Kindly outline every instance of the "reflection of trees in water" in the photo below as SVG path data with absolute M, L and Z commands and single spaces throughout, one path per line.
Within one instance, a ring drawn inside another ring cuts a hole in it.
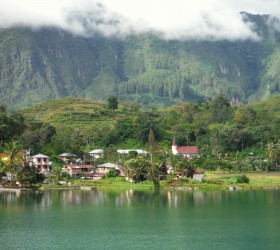
M 66 207 L 72 205 L 78 206 L 89 205 L 101 207 L 101 206 L 122 207 L 143 207 L 141 206 L 150 207 L 177 207 L 181 203 L 185 203 L 197 205 L 201 205 L 205 202 L 213 201 L 218 202 L 221 200 L 221 196 L 220 192 L 213 193 L 197 191 L 194 192 L 190 191 L 165 191 L 161 192 L 143 191 L 134 190 L 118 191 L 101 191 L 69 190 L 49 190 L 47 191 L 32 191 L 24 192 L 22 191 L 0 192 L 0 200 L 2 204 L 13 205 L 22 205 L 26 207 L 34 205 L 41 208 L 56 207 Z
M 8 209 L 27 209 L 35 204 L 36 204 L 40 205 L 42 201 L 43 197 L 42 193 L 35 192 L 31 191 L 11 190 L 12 191 L 7 190 L 3 191 L 0 191 L 0 203 L 5 207 Z
M 280 193 L 274 192 L 260 192 L 251 190 L 249 194 L 246 192 L 212 191 L 175 191 L 177 190 L 156 192 L 148 191 L 127 190 L 125 191 L 99 191 L 93 190 L 89 191 L 83 190 L 59 190 L 37 191 L 18 191 L 0 191 L 0 201 L 3 206 L 2 207 L 7 209 L 11 207 L 14 209 L 21 207 L 21 209 L 27 209 L 32 206 L 43 209 L 47 209 L 51 207 L 87 206 L 98 207 L 149 207 L 153 208 L 166 207 L 178 207 L 184 204 L 188 204 L 188 206 L 198 207 L 206 205 L 217 205 L 223 203 L 234 203 L 243 202 L 248 199 L 253 201 L 256 199 L 261 197 L 262 200 L 269 203 L 274 203 L 275 197 Z

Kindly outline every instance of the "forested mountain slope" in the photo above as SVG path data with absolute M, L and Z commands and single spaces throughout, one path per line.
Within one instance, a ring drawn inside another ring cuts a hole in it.
M 27 28 L 0 29 L 0 103 L 7 105 L 11 109 L 28 106 L 45 101 L 69 96 L 80 97 L 95 100 L 105 100 L 111 95 L 116 95 L 119 99 L 136 101 L 145 105 L 150 105 L 162 107 L 185 101 L 194 101 L 206 99 L 222 93 L 233 103 L 244 103 L 263 100 L 280 92 L 280 36 L 276 28 L 272 25 L 273 21 L 270 16 L 246 15 L 253 22 L 260 37 L 260 41 L 195 41 L 163 40 L 152 34 L 138 35 L 131 35 L 123 38 L 105 37 L 98 34 L 88 38 L 75 36 L 64 31 L 52 29 L 31 30 Z

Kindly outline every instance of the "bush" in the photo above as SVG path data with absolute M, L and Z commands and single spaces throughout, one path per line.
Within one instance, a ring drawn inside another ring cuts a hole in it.
M 108 173 L 106 175 L 107 178 L 113 178 L 118 176 L 119 174 L 115 169 L 111 168 L 110 168 Z
M 238 176 L 236 177 L 237 179 L 236 183 L 249 183 L 249 178 L 245 175 L 241 175 L 243 176 Z

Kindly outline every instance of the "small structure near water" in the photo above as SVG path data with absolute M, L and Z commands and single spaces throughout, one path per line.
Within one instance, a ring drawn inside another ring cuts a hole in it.
M 197 181 L 201 182 L 205 176 L 205 175 L 202 170 L 197 169 L 197 171 L 196 169 L 193 175 L 193 180 L 197 180 Z

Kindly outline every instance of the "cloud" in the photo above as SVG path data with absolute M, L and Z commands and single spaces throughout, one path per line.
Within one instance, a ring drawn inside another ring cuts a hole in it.
M 48 26 L 60 28 L 71 32 L 78 35 L 91 36 L 96 31 L 108 36 L 114 35 L 123 36 L 133 33 L 153 32 L 166 39 L 185 39 L 216 40 L 225 39 L 229 40 L 246 39 L 258 39 L 257 35 L 254 31 L 254 24 L 244 21 L 244 17 L 241 11 L 246 11 L 255 14 L 271 14 L 279 18 L 280 16 L 280 9 L 279 0 L 198 0 L 194 1 L 180 0 L 66 0 L 9 0 L 0 2 L 0 27 L 5 28 L 20 26 L 26 26 L 34 28 L 39 28 Z

